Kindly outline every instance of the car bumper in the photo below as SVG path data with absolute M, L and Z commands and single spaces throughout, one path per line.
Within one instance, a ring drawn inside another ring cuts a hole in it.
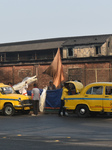
M 25 105 L 15 105 L 14 108 L 18 110 L 19 108 L 19 110 L 21 109 L 24 110 L 22 109 L 26 110 L 31 109 L 32 105 L 33 104 L 27 104 Z

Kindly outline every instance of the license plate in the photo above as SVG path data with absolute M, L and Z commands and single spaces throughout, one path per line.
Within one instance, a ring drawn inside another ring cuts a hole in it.
M 29 107 L 24 107 L 24 110 L 29 110 L 31 108 Z

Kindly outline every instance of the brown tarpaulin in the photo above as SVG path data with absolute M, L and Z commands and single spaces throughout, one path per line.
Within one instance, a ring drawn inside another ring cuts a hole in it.
M 65 80 L 64 79 L 63 68 L 61 60 L 60 50 L 59 47 L 55 57 L 54 58 L 54 59 L 50 66 L 42 73 L 47 74 L 52 77 L 53 77 L 53 84 L 57 87 L 59 84 L 60 86 L 61 81 Z

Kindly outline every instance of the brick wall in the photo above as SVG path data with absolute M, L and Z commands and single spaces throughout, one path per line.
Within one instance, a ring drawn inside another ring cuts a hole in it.
M 6 84 L 9 82 L 13 82 L 13 68 L 11 67 L 0 67 L 0 82 L 2 82 Z
M 43 66 L 45 65 L 40 66 L 40 64 L 37 69 L 38 71 L 37 78 L 38 76 L 38 86 L 41 88 L 43 88 L 49 85 L 49 81 L 54 79 L 51 78 L 53 77 L 48 76 L 50 75 L 44 74 L 43 73 L 48 67 L 48 65 Z
M 110 80 L 109 77 L 109 73 L 110 75 L 109 70 L 109 63 L 91 63 L 89 64 L 85 64 L 86 68 L 86 76 L 85 74 L 86 78 L 86 85 L 92 82 L 106 82 Z
M 78 64 L 64 64 L 63 66 L 65 81 L 69 80 L 69 77 L 74 80 L 81 80 L 81 82 L 85 85 L 86 85 L 92 82 L 100 82 L 112 81 L 112 64 L 108 63 L 82 63 Z M 11 83 L 16 84 L 20 82 L 26 77 L 30 77 L 36 75 L 38 79 L 37 83 L 38 83 L 39 88 L 41 88 L 41 89 L 48 85 L 50 80 L 53 80 L 52 77 L 48 76 L 47 74 L 43 74 L 43 72 L 47 69 L 49 65 L 34 65 L 26 66 L 22 65 L 24 66 L 14 66 L 4 67 L 0 67 L 0 82 L 7 84 L 9 82 L 13 82 Z M 33 84 L 29 85 L 29 89 L 30 91 L 33 87 Z M 72 73 L 71 71 L 70 73 L 69 69 L 73 69 Z

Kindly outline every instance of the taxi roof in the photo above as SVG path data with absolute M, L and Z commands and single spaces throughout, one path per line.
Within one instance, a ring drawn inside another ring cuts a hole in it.
M 10 85 L 5 85 L 4 83 L 0 83 L 0 87 L 6 87 Z
M 86 92 L 84 91 L 88 91 L 86 90 L 94 86 L 112 86 L 112 82 L 93 82 L 95 83 L 91 83 L 85 86 L 86 87 L 82 89 L 84 90 L 81 91 L 82 94 Z
M 108 86 L 106 85 L 112 86 L 112 82 L 93 82 L 95 83 L 91 83 L 86 86 L 93 85 L 101 85 Z

